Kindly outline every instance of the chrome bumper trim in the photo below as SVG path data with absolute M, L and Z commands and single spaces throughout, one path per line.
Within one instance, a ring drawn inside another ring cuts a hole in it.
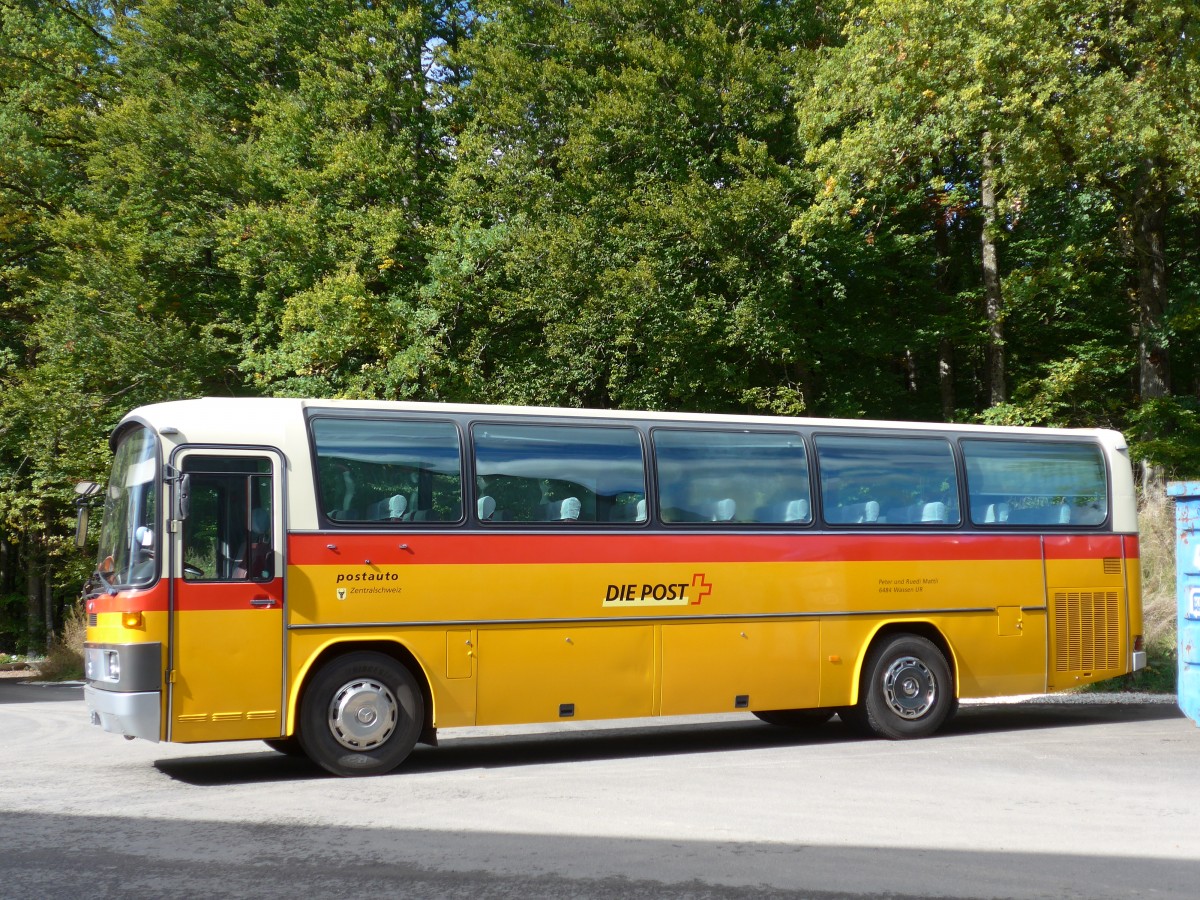
M 140 738 L 153 742 L 159 742 L 161 725 L 161 695 L 158 691 L 129 693 L 99 690 L 86 684 L 84 694 L 92 724 L 100 726 L 105 732 Z

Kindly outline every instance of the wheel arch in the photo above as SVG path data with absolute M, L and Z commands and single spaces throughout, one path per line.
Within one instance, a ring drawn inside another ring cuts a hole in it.
M 433 741 L 434 701 L 430 679 L 423 663 L 406 645 L 395 639 L 348 639 L 330 641 L 311 657 L 297 674 L 296 684 L 291 691 L 287 713 L 288 735 L 295 735 L 297 731 L 296 723 L 305 693 L 317 672 L 337 658 L 356 652 L 377 652 L 391 658 L 407 669 L 414 678 L 421 690 L 424 709 L 421 742 L 428 743 Z
M 877 647 L 892 637 L 903 634 L 910 634 L 925 638 L 935 645 L 942 653 L 949 667 L 955 698 L 957 698 L 959 689 L 958 662 L 952 646 L 941 629 L 932 621 L 921 619 L 894 621 L 885 623 L 876 628 L 865 643 L 856 661 L 855 675 L 852 686 L 852 703 L 856 704 L 861 700 L 862 684 L 866 662 Z

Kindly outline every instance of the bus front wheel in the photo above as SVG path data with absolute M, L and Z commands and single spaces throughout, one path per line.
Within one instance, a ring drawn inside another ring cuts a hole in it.
M 865 729 L 874 734 L 894 740 L 929 736 L 941 726 L 956 706 L 954 685 L 949 666 L 941 650 L 926 638 L 910 634 L 893 636 L 874 650 L 864 667 L 863 698 L 852 714 Z
M 306 754 L 327 771 L 340 776 L 360 776 L 382 774 L 394 769 L 410 754 L 420 734 L 424 717 L 424 702 L 420 688 L 409 670 L 389 656 L 373 652 L 356 652 L 335 659 L 318 671 L 303 697 L 300 719 L 300 741 Z

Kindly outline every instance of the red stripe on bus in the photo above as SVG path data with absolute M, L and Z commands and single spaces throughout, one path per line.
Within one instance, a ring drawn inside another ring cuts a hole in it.
M 282 605 L 283 581 L 279 577 L 271 582 L 212 582 L 206 583 L 184 582 L 176 587 L 176 611 L 253 610 L 251 600 L 259 598 L 275 598 L 278 608 Z M 102 595 L 87 601 L 87 613 L 138 612 L 168 612 L 168 582 L 164 579 L 152 590 L 141 592 L 120 592 L 114 595 Z
M 293 565 L 358 565 L 367 560 L 376 565 L 535 564 L 640 563 L 868 562 L 919 561 L 1029 560 L 1042 558 L 1041 540 L 1037 535 L 947 534 L 910 535 L 750 534 L 743 535 L 681 534 L 583 535 L 472 533 L 468 534 L 358 534 L 292 535 L 289 539 L 289 562 Z M 1090 543 L 1073 544 L 1067 537 L 1056 558 L 1100 555 Z
M 1047 560 L 1069 560 L 1073 559 L 1122 558 L 1122 536 L 1110 534 L 1104 535 L 1045 535 L 1045 555 Z
M 88 614 L 120 612 L 165 612 L 168 608 L 168 584 L 166 580 L 162 580 L 146 591 L 126 591 L 115 594 L 103 594 L 86 600 L 86 610 Z

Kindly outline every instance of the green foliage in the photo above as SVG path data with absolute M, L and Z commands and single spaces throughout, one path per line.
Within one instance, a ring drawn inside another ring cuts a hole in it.
M 1165 397 L 1147 401 L 1130 415 L 1128 426 L 1135 441 L 1134 450 L 1136 458 L 1152 461 L 1155 465 L 1181 477 L 1188 477 L 1200 471 L 1200 401 L 1193 397 Z
M 26 631 L 26 624 L 23 618 L 25 610 L 26 599 L 22 594 L 9 593 L 0 595 L 0 657 L 16 652 L 24 643 Z
M 1083 690 L 1090 693 L 1144 692 L 1149 693 L 1176 694 L 1177 688 L 1177 647 L 1173 635 L 1147 644 L 1147 666 L 1136 672 L 1088 685 Z
M 87 618 L 83 603 L 79 602 L 69 608 L 64 618 L 62 632 L 53 639 L 44 657 L 35 663 L 40 680 L 53 681 L 81 680 L 84 676 L 84 646 Z
M 990 407 L 981 417 L 985 423 L 997 425 L 1072 427 L 1116 427 L 1127 413 L 1122 402 L 1122 383 L 1127 381 L 1133 362 L 1123 350 L 1096 341 L 1065 348 L 1067 357 L 1045 364 L 1041 376 L 1024 380 L 1011 402 Z
M 203 4 L 150 0 L 115 6 L 86 0 L 4 0 L 0 22 L 0 526 L 1 641 L 40 640 L 26 594 L 51 584 L 51 613 L 60 623 L 87 565 L 71 549 L 72 481 L 105 478 L 108 429 L 136 404 L 210 393 L 408 398 L 1117 427 L 1129 431 L 1138 459 L 1189 476 L 1200 470 L 1200 244 L 1200 49 L 1186 4 L 1092 0 L 851 0 L 831 5 L 729 0 L 700 4 L 672 0 L 381 0 L 219 0 Z M 998 250 L 1001 308 L 985 304 L 984 244 Z M 1003 352 L 1009 399 L 994 405 L 989 364 Z M 997 195 L 993 222 L 985 208 L 984 171 Z

